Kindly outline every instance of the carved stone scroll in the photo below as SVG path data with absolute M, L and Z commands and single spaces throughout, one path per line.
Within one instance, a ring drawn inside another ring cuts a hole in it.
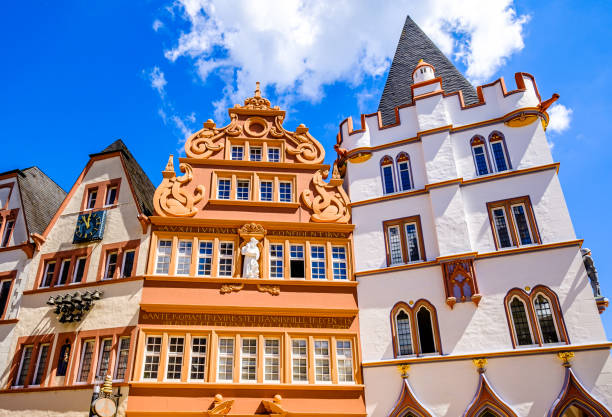
M 157 188 L 154 195 L 154 204 L 156 213 L 161 216 L 168 217 L 191 217 L 195 215 L 198 210 L 195 206 L 198 202 L 202 200 L 204 193 L 204 185 L 197 185 L 192 195 L 186 192 L 183 187 L 193 180 L 193 171 L 191 165 L 182 162 L 179 167 L 181 172 L 186 174 L 177 178 L 174 168 L 172 155 L 171 154 L 167 165 L 162 174 L 163 178 L 162 182 Z
M 274 296 L 280 295 L 280 286 L 276 285 L 266 285 L 258 284 L 256 289 L 260 292 L 266 292 Z
M 350 219 L 350 209 L 349 205 L 350 201 L 347 194 L 342 187 L 343 180 L 341 179 L 336 165 L 334 165 L 332 178 L 328 184 L 323 181 L 328 175 L 328 170 L 319 170 L 313 177 L 312 182 L 316 191 L 316 195 L 310 190 L 304 190 L 301 196 L 304 203 L 313 213 L 310 218 L 313 222 L 330 223 L 348 223 Z
M 191 135 L 187 140 L 185 144 L 185 151 L 187 156 L 191 158 L 206 159 L 215 153 L 223 149 L 224 144 L 222 139 L 226 136 L 237 136 L 242 133 L 242 128 L 238 123 L 238 117 L 234 113 L 231 117 L 231 122 L 226 126 L 222 128 L 217 128 L 215 122 L 210 119 L 204 123 L 203 129 Z

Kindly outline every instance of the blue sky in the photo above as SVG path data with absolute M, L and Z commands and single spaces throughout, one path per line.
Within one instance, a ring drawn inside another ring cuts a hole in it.
M 612 106 L 608 91 L 612 70 L 611 34 L 612 4 L 604 1 L 556 1 L 553 6 L 538 1 L 461 2 L 461 10 L 446 0 L 435 0 L 415 6 L 413 2 L 399 0 L 380 6 L 377 1 L 334 2 L 333 6 L 314 0 L 305 3 L 285 2 L 277 4 L 226 2 L 214 5 L 202 0 L 203 8 L 186 8 L 170 1 L 109 1 L 7 2 L 1 15 L 0 34 L 2 61 L 0 68 L 0 141 L 3 145 L 0 172 L 36 165 L 68 191 L 92 152 L 98 152 L 117 138 L 122 138 L 157 186 L 169 153 L 177 155 L 186 132 L 198 129 L 209 117 L 223 125 L 227 116 L 225 108 L 252 93 L 255 79 L 266 85 L 265 96 L 289 109 L 285 126 L 293 130 L 300 122 L 309 126 L 312 134 L 326 146 L 329 162 L 335 155 L 332 149 L 339 124 L 346 116 L 375 111 L 405 15 L 410 14 L 442 47 L 471 80 L 482 83 L 504 76 L 509 88 L 514 88 L 514 71 L 533 73 L 544 98 L 560 93 L 559 103 L 569 110 L 556 132 L 548 130 L 555 160 L 561 162 L 560 177 L 577 234 L 593 252 L 604 293 L 612 299 L 611 216 L 607 213 L 612 203 L 608 127 Z M 612 309 L 602 315 L 608 335 L 612 335 Z

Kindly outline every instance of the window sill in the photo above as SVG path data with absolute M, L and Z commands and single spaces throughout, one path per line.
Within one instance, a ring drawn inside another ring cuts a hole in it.
M 148 388 L 171 389 L 183 390 L 188 389 L 202 389 L 203 386 L 207 387 L 224 388 L 234 390 L 265 390 L 269 389 L 298 390 L 303 390 L 306 388 L 310 390 L 345 390 L 349 391 L 356 390 L 364 390 L 364 384 L 341 384 L 327 383 L 323 384 L 317 383 L 310 383 L 309 381 L 285 383 L 249 383 L 222 381 L 199 383 L 195 384 L 188 382 L 157 382 L 133 381 L 129 383 L 131 388 Z
M 83 383 L 75 383 L 70 385 L 52 386 L 29 386 L 25 387 L 21 386 L 12 387 L 0 390 L 0 395 L 5 394 L 30 392 L 51 391 L 76 390 L 89 389 L 93 389 L 95 384 Z M 113 387 L 122 386 L 128 386 L 128 383 L 124 382 L 113 382 Z
M 31 290 L 24 291 L 22 295 L 29 295 L 48 292 L 71 290 L 77 288 L 82 288 L 119 283 L 129 282 L 142 280 L 145 278 L 142 276 L 134 276 L 134 277 L 105 280 L 81 283 L 77 283 L 66 285 L 50 287 L 44 287 Z
M 19 320 L 17 319 L 4 319 L 0 320 L 0 325 L 9 324 L 13 324 L 18 323 Z
M 282 208 L 289 209 L 295 209 L 300 207 L 300 203 L 296 202 L 288 202 L 266 201 L 240 200 L 224 199 L 209 199 L 208 204 L 211 205 L 243 206 L 270 207 Z

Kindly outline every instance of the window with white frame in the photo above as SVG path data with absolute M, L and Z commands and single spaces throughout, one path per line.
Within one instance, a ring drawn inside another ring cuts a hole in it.
M 76 259 L 76 262 L 72 279 L 72 283 L 78 283 L 82 282 L 85 274 L 85 268 L 87 264 L 87 258 L 85 257 L 80 257 Z
M 304 249 L 304 245 L 290 245 L 290 270 L 291 278 L 305 278 L 305 268 Z
M 308 382 L 307 367 L 307 343 L 306 339 L 292 339 L 292 378 L 293 382 Z
M 397 160 L 397 167 L 399 179 L 399 185 L 401 191 L 405 191 L 409 190 L 413 187 L 412 183 L 411 174 L 410 159 L 406 153 L 403 152 L 398 155 Z
M 265 338 L 264 341 L 264 382 L 280 382 L 280 339 L 273 339 Z
M 398 224 L 387 228 L 387 232 L 389 248 L 389 253 L 391 261 L 390 264 L 398 264 L 403 262 L 402 249 L 400 232 Z
M 493 232 L 496 248 L 501 249 L 541 243 L 537 230 L 534 216 L 529 197 L 525 196 L 510 199 L 487 203 L 491 223 L 493 227 Z
M 116 204 L 117 194 L 118 189 L 117 185 L 109 185 L 106 190 L 106 194 L 105 207 L 111 206 L 115 204 Z
M 292 202 L 293 198 L 292 197 L 292 183 L 290 182 L 280 182 L 279 185 L 279 201 L 282 202 Z
M 315 382 L 331 382 L 330 369 L 330 363 L 329 340 L 315 340 L 314 343 L 315 374 Z
M 96 381 L 103 381 L 107 374 L 108 374 L 111 356 L 112 344 L 112 339 L 108 338 L 102 340 L 99 348 L 97 369 L 96 374 Z
M 189 275 L 191 265 L 192 247 L 193 241 L 181 240 L 178 242 L 177 253 L 177 258 L 176 275 Z
M 353 359 L 351 341 L 347 340 L 336 340 L 336 353 L 337 363 L 338 383 L 349 383 L 354 382 L 353 363 Z
M 489 141 L 494 162 L 495 162 L 495 167 L 497 172 L 502 172 L 508 170 L 510 166 L 504 139 L 502 135 L 497 132 L 495 132 L 490 135 Z
M 50 346 L 49 344 L 39 344 L 38 356 L 33 376 L 32 385 L 38 386 L 42 383 L 42 379 L 44 375 Z
M 262 148 L 258 146 L 251 146 L 249 147 L 250 161 L 261 161 L 262 159 Z
M 325 253 L 325 247 L 318 245 L 311 245 L 311 273 L 312 279 L 326 279 Z
M 0 247 L 7 247 L 10 241 L 14 228 L 15 224 L 15 220 L 7 220 L 5 226 L 1 243 Z
M 518 237 L 521 245 L 528 245 L 533 243 L 532 233 L 529 226 L 529 222 L 527 218 L 526 208 L 524 203 L 517 204 L 511 205 L 511 207 L 514 223 L 516 227 L 518 233 Z
M 283 244 L 270 244 L 270 278 L 283 278 L 284 274 L 284 257 Z
M 207 346 L 207 337 L 193 337 L 191 342 L 190 373 L 190 377 L 189 377 L 191 381 L 204 381 L 205 379 L 206 364 Z
M 210 276 L 212 269 L 213 247 L 213 241 L 199 241 L 198 264 L 198 276 Z
M 218 375 L 217 377 L 218 381 L 233 381 L 233 371 L 234 349 L 234 338 L 219 338 L 218 345 Z
M 492 210 L 494 224 L 497 238 L 500 248 L 505 248 L 513 246 L 510 236 L 506 214 L 504 207 L 499 207 Z
M 389 266 L 398 264 L 422 261 L 426 259 L 424 251 L 422 233 L 420 225 L 420 218 L 418 215 L 384 222 L 383 223 L 387 248 L 387 261 Z
M 183 337 L 169 337 L 167 353 L 167 359 L 166 380 L 180 380 L 181 376 L 183 361 L 184 339 Z
M 393 160 L 390 156 L 386 156 L 381 159 L 380 166 L 382 178 L 383 192 L 385 194 L 395 193 L 395 182 L 393 168 Z
M 332 249 L 332 257 L 333 279 L 336 280 L 347 280 L 347 271 L 346 248 L 339 246 L 333 246 Z
M 117 359 L 115 367 L 115 373 L 114 380 L 120 381 L 125 379 L 126 372 L 128 363 L 130 346 L 130 337 L 122 337 L 119 339 Z
M 147 338 L 145 352 L 143 372 L 143 379 L 148 380 L 156 380 L 158 376 L 160 360 L 162 340 L 162 336 L 148 336 Z
M 233 242 L 219 242 L 219 267 L 218 276 L 232 276 L 233 268 L 234 245 Z
M 237 187 L 236 196 L 237 200 L 249 200 L 250 192 L 250 180 L 246 179 L 238 179 L 237 182 Z
M 413 354 L 412 335 L 409 315 L 404 310 L 400 310 L 395 317 L 396 323 L 397 341 L 399 354 L 400 356 L 409 355 Z
M 91 209 L 95 208 L 97 197 L 98 192 L 97 188 L 93 188 L 88 190 L 87 201 L 86 209 Z
M 123 264 L 121 270 L 121 277 L 125 278 L 127 277 L 131 277 L 133 272 L 134 266 L 135 254 L 135 250 L 127 250 L 123 252 L 123 258 L 122 262 Z
M 221 199 L 226 200 L 230 199 L 231 189 L 231 180 L 229 179 L 224 178 L 220 178 L 218 179 L 217 190 L 217 199 Z
M 268 162 L 280 162 L 280 148 L 274 147 L 268 147 Z
M 408 262 L 414 262 L 419 261 L 422 259 L 420 254 L 419 243 L 418 227 L 416 222 L 404 223 L 404 230 L 406 234 L 407 254 L 407 258 Z
M 244 146 L 235 145 L 231 147 L 231 160 L 243 160 L 244 150 Z
M 92 361 L 95 343 L 95 340 L 87 340 L 83 342 L 81 352 L 81 357 L 77 380 L 77 382 L 87 382 L 91 371 Z
M 49 287 L 51 284 L 53 280 L 56 265 L 56 261 L 47 261 L 45 265 L 45 267 L 42 281 L 40 287 Z
M 486 144 L 483 138 L 479 136 L 475 136 L 470 142 L 477 175 L 486 175 L 490 173 L 488 157 L 486 146 Z
M 247 382 L 255 382 L 257 378 L 257 338 L 242 338 L 241 341 L 242 346 L 241 351 L 241 380 Z
M 159 240 L 158 245 L 157 252 L 156 269 L 155 274 L 168 274 L 169 270 L 170 260 L 172 248 L 172 240 Z
M 29 371 L 29 368 L 32 360 L 33 348 L 35 348 L 31 345 L 23 347 L 18 371 L 16 380 L 14 386 L 21 387 L 25 386 L 27 376 Z
M 266 180 L 262 180 L 261 182 L 260 180 L 260 201 L 272 201 L 273 199 L 273 181 Z
M 58 281 L 57 281 L 56 285 L 65 285 L 68 281 L 71 262 L 71 258 L 66 258 L 61 261 L 61 263 Z
M 513 328 L 516 339 L 518 345 L 533 345 L 533 339 L 529 323 L 529 321 L 525 305 L 525 303 L 519 298 L 515 296 L 509 304 L 513 324 Z
M 535 298 L 533 302 L 537 320 L 542 338 L 543 343 L 558 343 L 559 339 L 552 310 L 550 301 L 543 294 L 538 294 Z
M 0 281 L 0 318 L 5 317 L 6 315 L 11 290 L 12 286 L 12 279 L 6 279 Z
M 105 269 L 103 279 L 112 279 L 114 276 L 116 269 L 117 265 L 118 253 L 117 251 L 109 251 L 106 256 Z

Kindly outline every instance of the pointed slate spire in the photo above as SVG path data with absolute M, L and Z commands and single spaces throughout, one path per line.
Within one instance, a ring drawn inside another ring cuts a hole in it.
M 381 113 L 384 124 L 390 124 L 395 122 L 395 115 L 394 108 L 401 105 L 410 103 L 412 99 L 411 85 L 413 84 L 412 73 L 418 63 L 421 59 L 434 66 L 436 77 L 441 77 L 443 89 L 448 93 L 459 90 L 463 91 L 463 97 L 466 104 L 471 104 L 478 101 L 476 90 L 450 61 L 416 24 L 408 15 L 406 19 L 381 98 L 378 109 Z

